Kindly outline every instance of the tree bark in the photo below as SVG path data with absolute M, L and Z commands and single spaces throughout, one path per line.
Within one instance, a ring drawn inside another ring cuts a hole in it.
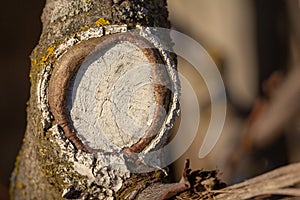
M 96 41 L 99 36 L 112 34 L 112 40 L 116 40 L 113 33 L 122 32 L 135 27 L 154 26 L 169 28 L 168 14 L 165 1 L 157 0 L 151 1 L 129 0 L 80 0 L 76 1 L 60 0 L 47 0 L 42 16 L 43 30 L 38 44 L 32 52 L 30 77 L 31 83 L 30 97 L 27 110 L 27 126 L 22 146 L 16 161 L 15 167 L 11 180 L 10 196 L 14 199 L 75 199 L 79 198 L 106 199 L 121 198 L 130 195 L 132 199 L 135 195 L 131 193 L 137 185 L 142 188 L 160 179 L 160 172 L 149 173 L 147 177 L 142 174 L 134 175 L 127 170 L 123 171 L 118 168 L 114 171 L 107 166 L 101 165 L 101 159 L 120 159 L 124 162 L 123 155 L 112 155 L 108 158 L 100 152 L 95 153 L 74 134 L 72 129 L 67 125 L 69 119 L 65 116 L 67 103 L 64 96 L 59 98 L 59 92 L 67 93 L 63 87 L 68 87 L 72 78 L 68 73 L 75 73 L 78 69 L 69 70 L 69 65 L 62 66 L 68 55 L 79 59 L 83 56 L 82 51 L 83 46 L 92 51 L 90 41 Z M 139 152 L 150 143 L 148 137 L 141 137 L 124 149 L 129 158 L 132 153 Z M 152 101 L 163 106 L 162 98 L 167 98 L 164 88 L 156 85 L 153 90 L 155 94 Z M 153 51 L 144 52 L 147 60 L 153 59 L 160 60 Z M 140 45 L 129 39 L 120 39 L 121 35 L 118 40 L 127 40 L 129 48 L 131 44 Z M 151 69 L 156 73 L 167 73 L 159 71 L 161 69 Z M 129 182 L 135 182 L 135 185 L 128 186 Z M 124 163 L 120 163 L 120 168 L 124 167 Z M 62 62 L 57 62 L 63 55 Z M 107 38 L 106 43 L 111 44 Z M 121 190 L 126 183 L 126 188 Z M 73 62 L 73 58 L 68 61 Z

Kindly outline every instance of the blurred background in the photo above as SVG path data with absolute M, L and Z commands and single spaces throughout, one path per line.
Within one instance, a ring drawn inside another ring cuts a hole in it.
M 174 29 L 183 32 L 199 42 L 208 52 L 214 60 L 220 71 L 226 88 L 228 105 L 225 124 L 219 140 L 210 154 L 203 159 L 199 159 L 198 153 L 209 124 L 211 115 L 211 107 L 206 86 L 201 77 L 193 67 L 182 58 L 178 59 L 180 73 L 188 79 L 192 85 L 197 96 L 201 114 L 198 133 L 193 143 L 183 156 L 175 162 L 174 168 L 177 172 L 175 178 L 179 180 L 185 158 L 190 158 L 192 169 L 219 169 L 222 174 L 222 179 L 230 184 L 238 182 L 289 163 L 300 161 L 300 150 L 299 146 L 300 140 L 300 57 L 300 1 L 296 0 L 248 0 L 244 1 L 234 0 L 221 1 L 215 0 L 203 0 L 201 1 L 169 1 L 170 18 Z M 188 54 L 201 55 L 191 49 Z
M 37 1 L 31 0 L 27 1 L 2 1 L 2 10 L 0 13 L 0 28 L 1 26 L 0 38 L 1 42 L 0 57 L 1 76 L 0 81 L 0 139 L 0 199 L 8 199 L 7 191 L 10 175 L 14 165 L 15 158 L 21 145 L 23 135 L 25 131 L 26 123 L 26 103 L 29 97 L 29 87 L 30 89 L 29 76 L 30 62 L 29 55 L 37 43 L 41 32 L 41 26 L 40 17 L 44 3 L 44 1 Z
M 225 84 L 227 93 L 228 107 L 225 125 L 221 136 L 217 144 L 211 153 L 203 159 L 198 159 L 198 152 L 209 123 L 210 115 L 210 106 L 208 93 L 205 84 L 200 75 L 195 73 L 192 66 L 183 59 L 179 58 L 179 71 L 190 81 L 199 100 L 199 106 L 201 110 L 201 117 L 198 134 L 192 145 L 183 156 L 174 163 L 173 168 L 179 173 L 174 177 L 178 180 L 185 159 L 190 157 L 192 168 L 218 169 L 223 173 L 222 178 L 229 183 L 234 183 L 286 164 L 293 162 L 300 161 L 300 118 L 299 111 L 300 89 L 299 74 L 300 62 L 300 9 L 298 0 L 228 0 L 224 1 L 214 0 L 188 1 L 168 0 L 170 19 L 175 29 L 184 33 L 196 40 L 208 51 L 220 70 Z M 1 91 L 0 106 L 0 199 L 8 199 L 7 194 L 10 174 L 13 169 L 14 161 L 22 142 L 22 138 L 26 128 L 26 102 L 29 97 L 29 75 L 30 64 L 29 55 L 37 43 L 41 32 L 40 16 L 45 1 L 37 1 L 29 0 L 25 2 L 4 1 L 0 15 L 1 31 L 1 41 L 0 64 L 2 72 L 0 87 Z

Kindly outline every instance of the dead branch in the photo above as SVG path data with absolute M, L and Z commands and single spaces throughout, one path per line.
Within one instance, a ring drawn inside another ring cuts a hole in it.
M 214 198 L 217 199 L 227 200 L 238 199 L 243 200 L 261 196 L 266 195 L 270 195 L 270 196 L 274 195 L 295 196 L 300 197 L 300 188 L 290 188 L 300 182 L 300 163 L 295 163 L 279 168 L 256 177 L 245 181 L 244 182 L 227 187 L 218 191 L 212 191 L 216 193 L 220 193 Z

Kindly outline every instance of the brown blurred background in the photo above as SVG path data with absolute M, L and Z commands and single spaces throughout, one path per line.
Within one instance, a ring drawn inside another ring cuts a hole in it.
M 29 89 L 30 85 L 29 80 L 29 75 L 30 63 L 29 56 L 32 50 L 38 41 L 41 29 L 40 17 L 44 1 L 36 1 L 31 0 L 27 1 L 1 1 L 2 7 L 0 14 L 0 25 L 1 29 L 0 36 L 1 43 L 0 56 L 1 75 L 0 82 L 0 168 L 0 199 L 7 199 L 7 191 L 4 191 L 8 188 L 10 174 L 13 168 L 15 158 L 21 145 L 23 135 L 25 131 L 26 121 L 26 102 L 29 97 Z
M 187 1 L 169 0 L 170 17 L 174 28 L 190 36 L 204 46 L 209 52 L 222 72 L 228 96 L 228 110 L 226 122 L 221 138 L 212 152 L 205 159 L 200 160 L 197 156 L 201 141 L 209 122 L 210 112 L 209 105 L 199 103 L 201 110 L 201 119 L 199 135 L 189 149 L 176 163 L 176 169 L 180 172 L 184 158 L 192 158 L 192 168 L 220 169 L 223 173 L 224 179 L 229 182 L 236 182 L 282 165 L 300 160 L 298 145 L 300 141 L 299 112 L 299 106 L 293 101 L 297 105 L 289 104 L 293 111 L 289 111 L 289 120 L 279 127 L 274 127 L 276 134 L 264 136 L 263 132 L 259 129 L 263 125 L 251 126 L 257 122 L 269 117 L 264 115 L 260 108 L 266 109 L 276 104 L 278 95 L 274 95 L 287 80 L 292 69 L 299 68 L 299 20 L 299 0 L 293 0 L 228 0 L 224 1 L 214 0 L 193 0 Z M 29 55 L 38 41 L 41 29 L 40 17 L 44 1 L 30 1 L 3 1 L 0 15 L 1 31 L 1 47 L 0 60 L 2 73 L 0 87 L 1 91 L 0 106 L 1 115 L 0 136 L 0 199 L 6 199 L 10 173 L 13 168 L 15 158 L 20 147 L 26 124 L 26 102 L 29 97 L 29 75 L 30 64 Z M 194 76 L 187 63 L 180 58 L 179 65 L 181 73 L 188 77 L 194 87 L 199 99 L 207 99 L 208 95 L 204 84 L 200 77 Z M 291 83 L 291 92 L 281 92 L 281 96 L 292 99 L 294 93 L 300 93 L 298 89 L 293 89 L 293 85 L 300 85 L 298 80 Z M 272 128 L 275 120 L 266 120 Z M 243 153 L 233 156 L 236 151 Z M 252 136 L 261 132 L 258 136 Z M 299 70 L 294 71 L 299 74 Z
M 170 17 L 174 28 L 185 33 L 202 44 L 215 61 L 222 74 L 227 93 L 228 106 L 226 121 L 220 139 L 210 154 L 203 159 L 198 159 L 198 152 L 210 121 L 210 106 L 207 102 L 208 96 L 204 82 L 198 77 L 185 60 L 179 58 L 179 71 L 187 77 L 193 85 L 198 98 L 201 111 L 201 117 L 197 136 L 190 148 L 175 164 L 178 180 L 185 159 L 190 157 L 192 168 L 219 169 L 223 174 L 223 179 L 228 183 L 238 182 L 291 162 L 300 161 L 300 79 L 300 64 L 299 60 L 300 50 L 300 0 L 247 0 L 243 1 L 237 0 L 220 1 L 216 0 L 206 0 L 194 1 L 169 1 Z M 189 53 L 197 55 L 197 52 L 190 51 Z

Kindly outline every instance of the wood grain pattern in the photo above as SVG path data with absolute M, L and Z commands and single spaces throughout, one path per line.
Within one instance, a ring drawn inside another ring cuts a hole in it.
M 63 130 L 67 138 L 74 144 L 77 149 L 92 153 L 92 149 L 82 143 L 82 141 L 77 137 L 73 127 L 70 123 L 68 114 L 66 110 L 67 101 L 67 94 L 71 79 L 73 78 L 84 59 L 94 53 L 104 50 L 112 45 L 119 43 L 123 41 L 127 41 L 137 46 L 147 58 L 152 67 L 152 70 L 154 93 L 156 105 L 152 122 L 141 139 L 135 144 L 130 147 L 124 148 L 124 152 L 141 152 L 152 140 L 160 129 L 165 117 L 162 111 L 162 107 L 168 114 L 169 101 L 171 96 L 170 89 L 170 82 L 168 74 L 166 70 L 162 64 L 164 63 L 158 51 L 147 41 L 139 35 L 132 33 L 120 33 L 111 35 L 80 42 L 80 43 L 72 47 L 55 63 L 51 78 L 50 79 L 48 92 L 50 108 L 56 122 Z

